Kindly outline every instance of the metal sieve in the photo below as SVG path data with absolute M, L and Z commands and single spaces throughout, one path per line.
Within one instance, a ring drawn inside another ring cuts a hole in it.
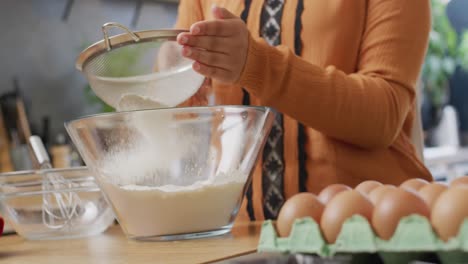
M 181 48 L 176 41 L 177 35 L 185 30 L 150 30 L 133 32 L 121 24 L 111 22 L 103 25 L 102 30 L 104 38 L 81 52 L 76 63 L 76 68 L 84 73 L 91 87 L 98 97 L 113 107 L 118 108 L 120 99 L 125 95 L 139 96 L 143 98 L 148 98 L 159 103 L 164 106 L 171 107 L 178 105 L 194 95 L 203 83 L 204 77 L 193 71 L 191 61 L 181 56 Z M 125 33 L 109 37 L 108 29 L 113 27 L 122 29 Z

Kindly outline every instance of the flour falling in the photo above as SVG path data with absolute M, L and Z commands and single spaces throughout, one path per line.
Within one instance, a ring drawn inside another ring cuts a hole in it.
M 202 232 L 228 228 L 232 222 L 240 202 L 247 175 L 237 170 L 225 172 L 216 172 L 215 158 L 212 154 L 201 155 L 200 146 L 211 143 L 208 131 L 194 125 L 178 126 L 172 111 L 161 109 L 156 115 L 150 111 L 141 111 L 130 120 L 126 120 L 134 130 L 135 138 L 130 139 L 130 143 L 121 145 L 111 151 L 102 161 L 99 170 L 103 179 L 101 186 L 110 200 L 121 225 L 129 236 L 139 238 Z M 130 111 L 144 109 L 162 108 L 167 105 L 154 98 L 125 93 L 118 102 L 118 111 Z M 180 122 L 191 122 L 188 120 Z

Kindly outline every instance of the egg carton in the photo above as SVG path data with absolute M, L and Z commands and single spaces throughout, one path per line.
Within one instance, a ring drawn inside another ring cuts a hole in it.
M 258 248 L 259 252 L 278 252 L 298 254 L 312 254 L 327 258 L 345 255 L 352 255 L 351 260 L 347 263 L 375 263 L 369 260 L 377 254 L 382 262 L 386 264 L 401 263 L 410 263 L 417 260 L 426 259 L 428 255 L 436 254 L 441 263 L 448 264 L 468 263 L 468 218 L 463 222 L 458 235 L 447 242 L 440 240 L 427 219 L 418 215 L 411 215 L 401 219 L 393 236 L 388 241 L 378 238 L 373 231 L 368 221 L 360 215 L 355 215 L 345 221 L 335 243 L 327 244 L 322 235 L 318 224 L 311 218 L 296 219 L 289 237 L 278 237 L 273 222 L 269 220 L 263 223 Z

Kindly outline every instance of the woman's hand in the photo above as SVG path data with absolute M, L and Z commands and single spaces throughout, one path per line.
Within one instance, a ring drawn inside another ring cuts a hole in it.
M 223 8 L 213 7 L 212 11 L 216 20 L 202 21 L 192 25 L 189 33 L 181 33 L 177 38 L 178 43 L 183 45 L 182 54 L 185 57 L 194 60 L 193 69 L 203 75 L 224 83 L 234 83 L 239 79 L 244 67 L 246 60 L 248 47 L 249 35 L 248 29 L 242 20 Z

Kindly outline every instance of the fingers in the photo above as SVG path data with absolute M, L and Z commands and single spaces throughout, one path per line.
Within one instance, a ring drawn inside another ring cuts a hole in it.
M 190 33 L 194 35 L 224 36 L 226 37 L 230 36 L 234 33 L 236 33 L 235 26 L 230 20 L 234 19 L 239 20 L 239 22 L 243 23 L 238 17 L 231 13 L 227 9 L 213 6 L 212 11 L 216 20 L 201 21 L 193 24 L 190 28 Z
M 236 80 L 231 80 L 231 75 L 232 75 L 229 71 L 219 68 L 206 65 L 199 62 L 194 62 L 193 67 L 194 70 L 199 73 L 209 78 L 212 78 L 218 80 L 222 82 L 232 82 Z
M 218 7 L 215 5 L 213 5 L 212 10 L 212 12 L 215 18 L 218 19 L 233 19 L 238 17 L 236 16 L 230 12 L 226 9 L 224 8 Z
M 225 9 L 214 6 L 212 10 L 215 20 L 201 21 L 193 24 L 190 29 L 190 32 L 178 34 L 177 43 L 183 46 L 182 55 L 194 61 L 193 65 L 193 69 L 197 72 L 209 78 L 226 83 L 233 83 L 237 81 L 244 67 L 247 55 L 249 34 L 247 27 L 243 21 Z
M 208 51 L 185 46 L 182 52 L 183 56 L 188 58 L 206 65 L 208 65 L 219 68 L 225 69 L 229 68 L 229 65 L 227 65 L 229 58 L 226 54 Z
M 228 20 L 204 20 L 206 21 L 195 22 L 190 28 L 190 33 L 193 35 L 202 35 L 211 36 L 228 37 L 233 36 L 237 31 L 236 27 L 237 27 L 236 23 L 231 23 L 234 21 Z M 242 20 L 238 19 L 240 23 L 243 23 Z
M 231 46 L 231 42 L 227 38 L 207 36 L 194 36 L 187 33 L 181 33 L 177 38 L 177 42 L 181 45 L 195 47 L 202 49 L 219 52 L 224 53 Z

